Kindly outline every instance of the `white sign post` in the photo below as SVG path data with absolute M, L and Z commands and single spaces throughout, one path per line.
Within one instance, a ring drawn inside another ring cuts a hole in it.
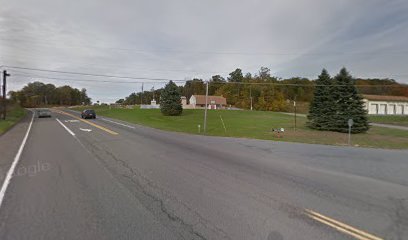
M 354 123 L 353 119 L 348 119 L 348 145 L 352 144 L 351 143 L 351 127 L 352 127 Z

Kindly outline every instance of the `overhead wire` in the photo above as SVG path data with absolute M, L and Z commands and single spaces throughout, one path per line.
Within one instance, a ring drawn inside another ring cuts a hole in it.
M 53 70 L 45 69 L 33 68 L 23 67 L 13 66 L 3 65 L 3 67 L 15 69 L 27 70 L 44 72 L 57 73 L 65 74 L 80 75 L 84 76 L 103 77 L 110 78 L 125 79 L 142 80 L 163 81 L 187 81 L 184 79 L 179 79 L 159 78 L 139 77 L 127 76 L 109 75 L 105 74 L 87 73 L 78 72 L 66 71 Z
M 17 73 L 12 75 L 17 76 L 31 78 L 36 79 L 34 78 L 41 79 L 61 80 L 65 81 L 84 82 L 90 82 L 109 83 L 129 84 L 139 84 L 146 83 L 144 84 L 157 83 L 167 83 L 167 81 L 151 81 L 147 82 L 137 81 L 117 81 L 109 80 L 83 79 L 64 78 L 54 77 L 43 76 L 26 74 Z M 175 82 L 180 82 L 181 80 L 172 80 Z M 182 80 L 184 82 L 187 80 Z
M 24 73 L 18 72 L 12 75 L 17 76 L 29 78 L 59 80 L 67 81 L 84 82 L 92 82 L 122 84 L 151 84 L 158 83 L 164 84 L 169 81 L 151 81 L 147 82 L 135 81 L 120 81 L 108 80 L 86 79 L 82 79 L 64 78 L 44 76 L 35 75 Z M 209 84 L 220 84 L 243 85 L 264 85 L 283 86 L 287 86 L 310 87 L 317 87 L 328 86 L 326 85 L 321 85 L 310 83 L 312 84 L 290 83 L 268 82 L 230 82 L 226 81 L 224 82 L 220 82 L 210 81 Z M 374 85 L 366 84 L 361 85 L 356 85 L 356 87 L 402 87 L 398 84 L 372 84 Z M 183 82 L 184 83 L 188 81 L 193 81 L 191 80 L 171 80 L 171 81 L 179 83 Z M 348 85 L 335 84 L 330 86 L 336 87 L 347 86 Z

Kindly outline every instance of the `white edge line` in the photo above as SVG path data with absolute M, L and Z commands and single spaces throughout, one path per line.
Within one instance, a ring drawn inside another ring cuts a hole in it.
M 25 135 L 20 146 L 16 155 L 15 156 L 11 166 L 7 173 L 6 177 L 3 182 L 0 192 L 0 208 L 1 208 L 4 198 L 7 188 L 14 173 L 14 171 L 19 161 L 24 148 L 30 132 L 34 118 L 35 113 L 30 110 L 32 113 L 32 117 L 29 125 Z
M 66 126 L 57 118 L 56 117 L 56 121 L 58 121 L 58 123 L 62 126 L 73 136 L 75 136 L 75 133 L 73 132 Z
M 135 129 L 135 127 L 133 126 L 131 126 L 117 122 L 107 119 L 103 118 L 99 118 L 102 120 L 113 123 L 119 125 L 133 129 Z

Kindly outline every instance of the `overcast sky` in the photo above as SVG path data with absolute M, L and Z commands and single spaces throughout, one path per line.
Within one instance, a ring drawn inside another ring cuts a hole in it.
M 114 0 L 0 0 L 0 65 L 127 76 L 154 78 L 187 79 L 195 77 L 207 79 L 216 74 L 226 77 L 228 73 L 239 67 L 245 72 L 256 73 L 262 65 L 269 68 L 274 75 L 282 78 L 297 76 L 314 78 L 326 67 L 333 76 L 343 66 L 347 67 L 355 77 L 389 77 L 408 84 L 408 1 L 404 0 L 258 0 L 165 0 L 128 1 Z M 58 86 L 66 84 L 79 88 L 85 87 L 94 101 L 112 102 L 142 88 L 140 84 L 81 82 L 77 79 L 94 80 L 130 81 L 125 79 L 111 79 L 11 69 L 7 68 L 12 75 L 9 82 L 9 90 L 17 90 L 33 79 L 27 76 L 62 78 L 75 80 L 60 80 L 44 79 L 40 81 L 53 83 Z M 162 87 L 161 83 L 145 84 L 145 89 Z

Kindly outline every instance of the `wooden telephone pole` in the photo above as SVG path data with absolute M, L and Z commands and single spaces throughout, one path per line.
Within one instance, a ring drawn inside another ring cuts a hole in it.
M 9 76 L 11 75 L 7 73 L 7 70 L 4 70 L 3 73 L 3 84 L 2 88 L 3 96 L 2 95 L 3 99 L 3 120 L 7 119 L 6 118 L 6 106 L 7 108 L 6 99 L 6 80 L 8 76 Z

